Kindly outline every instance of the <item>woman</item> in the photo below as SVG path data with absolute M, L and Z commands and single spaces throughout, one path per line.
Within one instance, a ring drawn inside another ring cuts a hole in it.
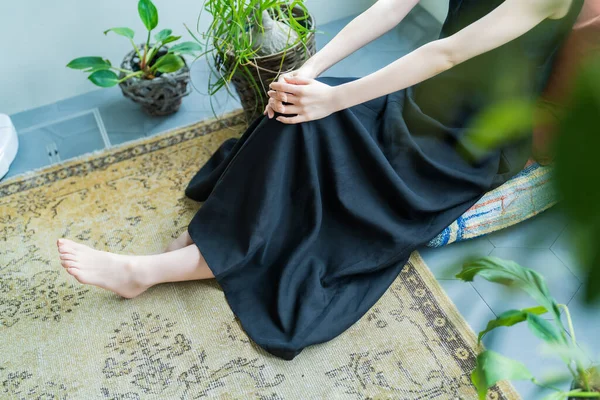
M 470 120 L 485 106 L 517 96 L 536 97 L 542 90 L 551 56 L 570 29 L 584 0 L 452 0 L 439 40 L 427 44 L 382 69 L 361 79 L 314 79 L 332 65 L 398 24 L 418 0 L 381 0 L 347 26 L 330 43 L 295 72 L 273 84 L 265 117 L 255 121 L 239 140 L 227 140 L 190 183 L 185 194 L 204 203 L 191 222 L 187 231 L 162 254 L 149 256 L 124 256 L 94 250 L 66 239 L 57 240 L 62 266 L 80 282 L 99 286 L 131 299 L 157 283 L 215 278 L 223 289 L 229 304 L 249 336 L 269 353 L 290 360 L 308 345 L 328 341 L 346 330 L 371 308 L 401 271 L 411 252 L 438 234 L 486 193 L 521 170 L 529 154 L 528 141 L 517 141 L 471 161 L 465 157 Z

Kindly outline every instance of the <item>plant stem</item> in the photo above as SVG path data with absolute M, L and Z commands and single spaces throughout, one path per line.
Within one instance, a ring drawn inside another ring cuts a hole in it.
M 578 378 L 578 373 L 574 370 L 573 369 L 569 362 L 568 364 L 567 362 L 567 367 L 575 380 L 576 379 Z
M 162 42 L 158 42 L 155 46 L 151 48 L 147 57 L 148 57 L 148 65 L 152 61 L 158 50 L 162 45 Z
M 573 346 L 577 346 L 577 344 L 573 325 L 571 317 L 569 310 L 567 306 L 563 304 L 558 304 L 558 307 L 564 311 L 567 322 L 569 333 L 571 337 Z M 589 391 L 589 383 L 588 378 L 586 372 L 584 368 L 578 360 L 575 360 L 576 367 L 578 375 L 581 380 L 585 390 Z
M 556 387 L 549 385 L 543 383 L 538 381 L 535 378 L 531 380 L 534 384 L 543 388 L 554 390 L 554 391 L 561 392 L 562 390 Z
M 569 310 L 567 306 L 563 304 L 558 304 L 558 307 L 562 309 L 565 313 L 565 314 L 567 321 L 569 332 L 570 336 L 571 334 L 572 342 L 575 346 L 576 344 L 576 339 L 571 317 Z
M 140 59 L 140 67 L 142 70 L 145 69 L 146 65 L 145 66 L 145 61 L 148 48 L 146 44 L 144 47 L 144 54 L 142 59 Z
M 127 74 L 131 73 L 133 71 L 129 70 L 116 67 L 112 66 L 114 67 L 110 67 L 113 69 L 121 72 L 125 72 Z
M 126 80 L 136 76 L 142 75 L 145 72 L 143 71 L 137 71 L 137 72 L 130 74 L 119 80 L 119 84 L 120 83 Z
M 565 392 L 564 395 L 568 397 L 573 396 L 576 398 L 600 398 L 600 393 L 598 392 L 582 392 L 578 390 L 571 390 L 573 391 Z
M 148 50 L 150 46 L 149 45 L 151 36 L 151 32 L 149 29 L 147 39 L 145 47 L 144 57 L 146 58 L 148 54 L 147 53 Z M 146 63 L 149 61 L 145 59 L 144 62 L 144 66 L 146 66 Z
M 142 60 L 142 56 L 139 49 L 135 43 L 134 43 L 133 39 L 130 39 L 130 41 L 135 50 L 137 54 L 140 59 L 140 64 Z

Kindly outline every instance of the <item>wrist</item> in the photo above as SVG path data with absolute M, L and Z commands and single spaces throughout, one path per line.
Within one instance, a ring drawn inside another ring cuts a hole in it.
M 335 111 L 339 111 L 350 107 L 354 105 L 352 101 L 349 88 L 347 83 L 339 85 L 332 87 L 332 104 L 334 105 Z
M 331 88 L 331 103 L 334 109 L 334 112 L 340 111 L 350 107 L 353 105 L 349 100 L 348 92 L 348 88 L 345 83 L 341 85 L 333 86 Z
M 301 76 L 307 77 L 308 78 L 315 79 L 320 75 L 322 71 L 314 65 L 314 63 L 309 60 L 299 68 L 298 72 L 301 72 Z

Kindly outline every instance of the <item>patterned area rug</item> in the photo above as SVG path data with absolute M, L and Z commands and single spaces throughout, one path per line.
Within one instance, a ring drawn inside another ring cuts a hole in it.
M 468 378 L 475 361 L 476 338 L 416 252 L 381 300 L 347 332 L 327 343 L 310 347 L 292 361 L 282 361 L 261 350 L 244 334 L 215 280 L 158 285 L 131 301 L 94 287 L 83 286 L 62 270 L 57 258 L 55 239 L 65 236 L 108 251 L 139 254 L 157 253 L 182 232 L 200 205 L 184 197 L 183 190 L 191 177 L 225 139 L 238 135 L 243 129 L 243 116 L 236 112 L 218 121 L 206 122 L 50 168 L 0 184 L 0 399 L 178 399 L 207 398 L 234 399 L 469 399 L 477 398 Z M 489 399 L 515 399 L 519 397 L 509 385 L 501 384 L 489 393 Z

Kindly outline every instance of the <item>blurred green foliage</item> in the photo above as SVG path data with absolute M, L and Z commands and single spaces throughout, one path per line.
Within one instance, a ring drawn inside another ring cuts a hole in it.
M 600 150 L 600 55 L 590 60 L 582 70 L 576 81 L 572 96 L 560 125 L 554 151 L 556 155 L 555 182 L 570 224 L 578 259 L 587 277 L 584 282 L 584 293 L 586 302 L 591 303 L 600 298 L 600 247 L 597 243 L 600 239 L 600 168 L 598 155 Z
M 585 278 L 583 284 L 585 303 L 596 303 L 600 297 L 600 247 L 596 244 L 600 238 L 600 167 L 597 156 L 600 150 L 600 55 L 589 57 L 587 61 L 579 70 L 568 99 L 562 105 L 550 104 L 550 109 L 558 111 L 550 114 L 555 119 L 556 138 L 552 147 L 554 163 L 554 186 L 568 220 L 572 243 L 576 251 L 575 256 Z M 484 399 L 489 388 L 501 380 L 529 380 L 545 388 L 555 390 L 548 400 L 564 400 L 571 398 L 600 398 L 600 373 L 596 367 L 584 367 L 589 359 L 578 346 L 567 306 L 558 304 L 550 294 L 542 276 L 534 271 L 507 260 L 488 257 L 482 259 L 466 262 L 457 277 L 471 282 L 477 275 L 489 281 L 525 291 L 537 302 L 539 306 L 516 310 L 508 310 L 489 322 L 486 328 L 479 335 L 479 341 L 488 332 L 499 327 L 507 327 L 526 322 L 532 333 L 544 342 L 547 352 L 562 359 L 569 372 L 556 382 L 538 382 L 523 364 L 489 350 L 482 351 L 478 356 L 476 366 L 471 377 L 480 399 Z M 535 124 L 549 122 L 535 119 L 535 109 L 540 106 L 539 101 L 516 96 L 511 98 L 501 97 L 474 120 L 465 141 L 470 157 L 481 157 L 509 142 L 531 133 Z M 551 385 L 564 379 L 574 382 L 573 390 L 563 391 Z M 563 326 L 560 309 L 564 311 L 568 326 Z M 538 316 L 547 312 L 552 319 L 547 320 Z M 564 333 L 568 330 L 570 338 Z
M 569 99 L 559 106 L 552 104 L 554 108 L 559 107 L 563 109 L 555 116 L 559 122 L 557 126 L 557 140 L 553 143 L 554 167 L 554 185 L 569 223 L 569 229 L 572 234 L 571 240 L 576 250 L 576 256 L 586 278 L 584 282 L 584 295 L 587 303 L 592 303 L 600 299 L 600 247 L 596 244 L 600 239 L 600 165 L 597 156 L 600 152 L 600 56 L 590 58 L 580 70 Z M 509 141 L 531 134 L 534 123 L 540 123 L 546 121 L 534 121 L 533 117 L 536 107 L 540 106 L 539 101 L 517 97 L 510 99 L 503 98 L 476 117 L 465 140 L 471 156 L 480 157 Z
M 482 351 L 478 356 L 476 366 L 471 375 L 471 379 L 477 390 L 479 399 L 485 400 L 488 389 L 501 380 L 529 380 L 542 387 L 555 390 L 549 399 L 565 399 L 573 397 L 600 398 L 600 386 L 599 373 L 595 366 L 587 366 L 589 360 L 579 347 L 576 338 L 568 307 L 557 303 L 550 293 L 543 277 L 535 271 L 521 266 L 514 262 L 493 257 L 487 257 L 466 263 L 457 277 L 465 281 L 472 281 L 477 275 L 491 282 L 525 291 L 539 306 L 516 310 L 508 310 L 489 322 L 485 330 L 479 333 L 479 339 L 492 330 L 501 327 L 508 327 L 525 322 L 532 333 L 544 342 L 549 352 L 562 359 L 569 374 L 564 374 L 578 386 L 567 392 L 553 387 L 547 382 L 539 382 L 521 362 L 505 357 L 491 350 Z M 567 322 L 566 328 L 561 318 L 561 310 L 563 311 Z M 538 316 L 547 312 L 550 320 Z

